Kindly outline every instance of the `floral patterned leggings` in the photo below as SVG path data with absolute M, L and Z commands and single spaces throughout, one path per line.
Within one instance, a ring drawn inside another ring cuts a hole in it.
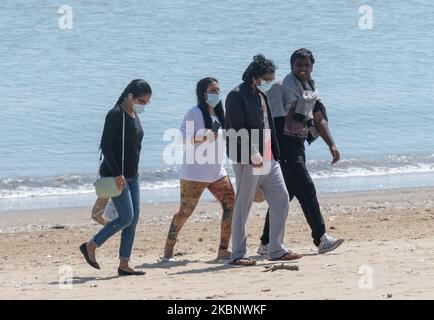
M 202 194 L 205 189 L 209 190 L 219 202 L 223 210 L 221 223 L 220 250 L 223 250 L 228 248 L 231 232 L 232 217 L 235 194 L 232 184 L 228 176 L 227 176 L 212 183 L 189 181 L 181 179 L 180 184 L 181 202 L 179 211 L 173 217 L 169 230 L 166 242 L 166 247 L 173 247 L 180 231 L 187 220 L 192 214 L 197 205 Z

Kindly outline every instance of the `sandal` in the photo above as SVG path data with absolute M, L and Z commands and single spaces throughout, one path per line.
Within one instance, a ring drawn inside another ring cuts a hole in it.
M 302 258 L 302 255 L 296 253 L 290 252 L 288 252 L 279 258 L 268 259 L 270 260 L 268 261 L 287 261 L 296 260 Z
M 238 258 L 240 259 L 236 259 L 230 262 L 229 263 L 229 264 L 243 266 L 252 266 L 256 265 L 256 261 L 249 258 Z

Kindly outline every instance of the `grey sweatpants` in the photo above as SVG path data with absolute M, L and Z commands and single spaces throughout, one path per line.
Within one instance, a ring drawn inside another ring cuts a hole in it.
M 231 262 L 238 259 L 246 257 L 247 251 L 247 240 L 246 225 L 248 216 L 252 206 L 257 187 L 261 189 L 269 206 L 270 212 L 270 226 L 269 259 L 278 258 L 284 255 L 288 251 L 283 244 L 285 225 L 288 213 L 289 203 L 289 198 L 281 171 L 280 164 L 276 161 L 272 159 L 269 174 L 257 175 L 253 174 L 253 169 L 252 165 L 246 164 L 233 164 L 233 168 L 236 176 L 236 196 L 233 214 L 232 225 L 232 251 Z

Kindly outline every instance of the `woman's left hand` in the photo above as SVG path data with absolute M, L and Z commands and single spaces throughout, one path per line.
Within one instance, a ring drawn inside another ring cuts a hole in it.
M 120 176 L 115 177 L 115 179 L 118 189 L 122 191 L 123 190 L 125 189 L 126 185 L 126 181 L 124 177 L 125 176 L 120 175 Z

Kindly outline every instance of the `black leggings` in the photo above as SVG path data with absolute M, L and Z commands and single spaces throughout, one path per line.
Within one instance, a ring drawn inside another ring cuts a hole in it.
M 317 199 L 315 186 L 306 167 L 306 161 L 304 140 L 297 138 L 288 137 L 283 135 L 284 117 L 274 118 L 277 135 L 281 152 L 280 164 L 287 189 L 291 200 L 295 196 L 299 202 L 306 219 L 311 229 L 313 241 L 317 247 L 320 243 L 320 239 L 326 230 L 323 218 L 321 213 L 319 204 Z M 269 240 L 269 211 L 268 209 L 261 239 L 262 244 L 268 244 Z

